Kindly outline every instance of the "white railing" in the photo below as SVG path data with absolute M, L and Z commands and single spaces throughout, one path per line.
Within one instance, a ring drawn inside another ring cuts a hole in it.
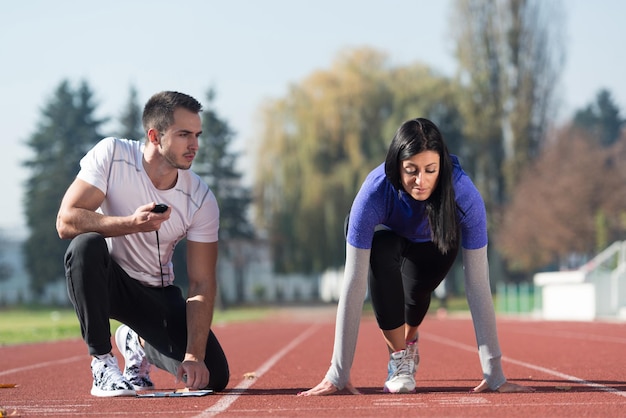
M 615 269 L 626 262 L 626 241 L 616 241 L 588 262 L 578 269 L 584 271 L 587 273 L 592 273 L 601 268 L 611 270 Z M 610 263 L 613 262 L 613 266 L 605 266 L 608 268 L 604 268 L 605 265 Z
M 584 281 L 595 284 L 597 296 L 597 305 L 596 309 L 598 316 L 621 316 L 626 309 L 626 241 L 617 241 L 580 268 L 585 272 L 586 277 Z

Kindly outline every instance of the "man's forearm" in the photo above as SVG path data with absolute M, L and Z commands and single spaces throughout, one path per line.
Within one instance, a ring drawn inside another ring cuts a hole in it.
M 204 361 L 206 346 L 212 322 L 214 307 L 216 285 L 205 284 L 202 286 L 190 286 L 187 302 L 187 329 L 188 333 L 186 354 L 185 359 L 191 360 Z
M 133 232 L 129 221 L 127 217 L 113 217 L 104 215 L 87 209 L 73 208 L 63 215 L 59 215 L 57 222 L 57 229 L 60 237 L 64 239 L 70 239 L 80 234 L 88 232 L 96 232 L 101 234 L 106 237 L 126 235 Z

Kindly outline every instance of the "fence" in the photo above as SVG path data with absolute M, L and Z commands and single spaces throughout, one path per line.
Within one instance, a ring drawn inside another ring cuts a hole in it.
M 539 292 L 535 292 L 535 285 L 528 283 L 498 283 L 496 286 L 496 310 L 498 313 L 517 314 L 532 314 L 535 310 L 535 306 L 540 305 L 540 301 L 536 300 L 541 297 Z

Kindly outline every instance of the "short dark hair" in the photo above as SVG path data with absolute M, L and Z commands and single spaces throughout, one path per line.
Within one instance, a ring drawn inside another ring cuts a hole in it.
M 416 118 L 404 122 L 395 133 L 388 150 L 385 162 L 385 171 L 387 179 L 400 194 L 403 189 L 400 172 L 402 161 L 424 151 L 433 151 L 438 153 L 440 157 L 440 166 L 437 186 L 426 202 L 427 214 L 432 234 L 431 238 L 441 252 L 445 253 L 457 244 L 459 235 L 457 217 L 457 208 L 452 177 L 453 166 L 449 152 L 439 128 L 430 120 L 423 118 Z
M 145 133 L 152 128 L 162 132 L 168 129 L 174 122 L 174 111 L 178 108 L 183 108 L 193 112 L 198 113 L 202 111 L 202 106 L 195 98 L 183 93 L 172 91 L 163 91 L 153 95 L 147 102 L 143 111 L 142 122 Z

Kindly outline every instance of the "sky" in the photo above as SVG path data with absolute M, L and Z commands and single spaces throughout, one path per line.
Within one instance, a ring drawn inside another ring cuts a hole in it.
M 136 87 L 141 105 L 154 93 L 164 90 L 183 91 L 204 102 L 208 88 L 214 87 L 217 94 L 214 104 L 218 113 L 236 133 L 233 151 L 242 151 L 242 170 L 248 172 L 246 151 L 255 141 L 258 129 L 257 110 L 265 100 L 284 97 L 290 84 L 298 84 L 315 71 L 328 69 L 339 53 L 346 49 L 367 46 L 386 52 L 393 64 L 424 63 L 444 74 L 452 75 L 456 67 L 449 27 L 452 0 L 187 0 L 183 2 L 164 0 L 109 0 L 105 1 L 69 0 L 23 0 L 4 2 L 0 7 L 0 121 L 3 125 L 0 140 L 6 160 L 0 167 L 4 202 L 0 218 L 0 232 L 9 235 L 22 235 L 25 223 L 23 212 L 24 184 L 29 174 L 22 164 L 31 157 L 26 143 L 41 120 L 41 110 L 51 99 L 54 91 L 64 79 L 75 88 L 85 80 L 94 91 L 99 115 L 117 121 L 128 99 L 129 87 Z M 566 61 L 559 85 L 562 117 L 567 118 L 575 111 L 591 103 L 600 89 L 607 88 L 624 115 L 626 111 L 626 49 L 621 45 L 626 36 L 626 0 L 560 0 L 565 14 L 563 22 Z M 104 128 L 108 135 L 118 125 L 111 123 Z

